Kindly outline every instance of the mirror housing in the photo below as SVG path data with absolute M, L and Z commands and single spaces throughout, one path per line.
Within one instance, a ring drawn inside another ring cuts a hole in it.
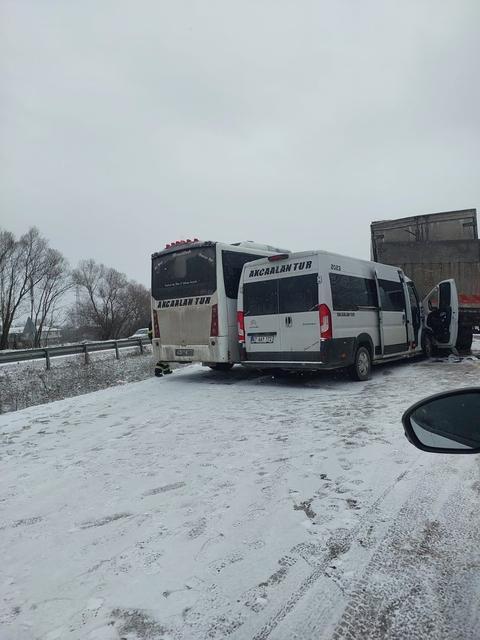
M 480 387 L 459 389 L 434 395 L 423 399 L 410 407 L 402 417 L 406 437 L 416 447 L 424 451 L 436 453 L 449 453 L 460 454 L 480 453 Z

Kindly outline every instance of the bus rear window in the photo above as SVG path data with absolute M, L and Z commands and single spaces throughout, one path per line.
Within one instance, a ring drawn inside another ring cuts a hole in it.
M 152 261 L 152 297 L 157 300 L 209 295 L 213 294 L 216 289 L 216 270 L 215 247 L 205 247 L 183 250 L 169 254 L 157 256 Z

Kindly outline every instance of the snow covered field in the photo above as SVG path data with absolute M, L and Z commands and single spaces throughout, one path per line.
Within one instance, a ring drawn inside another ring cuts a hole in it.
M 401 413 L 420 397 L 445 389 L 479 384 L 480 360 L 406 363 L 376 368 L 372 380 L 360 384 L 329 375 L 307 378 L 259 376 L 237 367 L 228 375 L 192 366 L 163 379 L 149 379 L 0 416 L 2 478 L 0 504 L 1 593 L 0 636 L 4 640 L 45 640 L 262 639 L 473 639 L 479 637 L 480 559 L 480 456 L 436 456 L 420 452 L 406 441 L 400 421 Z

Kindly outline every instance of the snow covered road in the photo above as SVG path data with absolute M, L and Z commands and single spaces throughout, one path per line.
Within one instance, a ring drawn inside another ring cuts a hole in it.
M 270 639 L 478 638 L 480 582 L 480 456 L 435 456 L 418 451 L 405 440 L 400 420 L 403 410 L 423 396 L 453 387 L 479 385 L 480 360 L 465 359 L 461 362 L 423 362 L 399 364 L 375 369 L 373 379 L 361 384 L 328 375 L 312 378 L 259 376 L 236 367 L 229 375 L 191 366 L 163 379 L 154 378 L 0 416 L 1 447 L 0 546 L 2 554 L 0 624 L 1 640 L 87 640 Z

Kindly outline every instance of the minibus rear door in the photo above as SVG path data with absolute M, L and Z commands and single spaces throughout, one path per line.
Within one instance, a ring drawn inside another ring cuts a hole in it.
M 284 354 L 284 359 L 290 361 L 320 361 L 320 327 L 318 305 L 319 301 L 318 290 L 318 273 L 309 273 L 309 274 L 279 278 L 278 282 L 279 292 L 279 318 L 282 350 Z
M 279 325 L 278 304 L 278 279 L 265 279 L 256 281 L 244 282 L 243 287 L 243 316 L 245 336 L 246 360 L 269 361 L 278 359 L 278 355 L 281 350 L 281 334 Z

